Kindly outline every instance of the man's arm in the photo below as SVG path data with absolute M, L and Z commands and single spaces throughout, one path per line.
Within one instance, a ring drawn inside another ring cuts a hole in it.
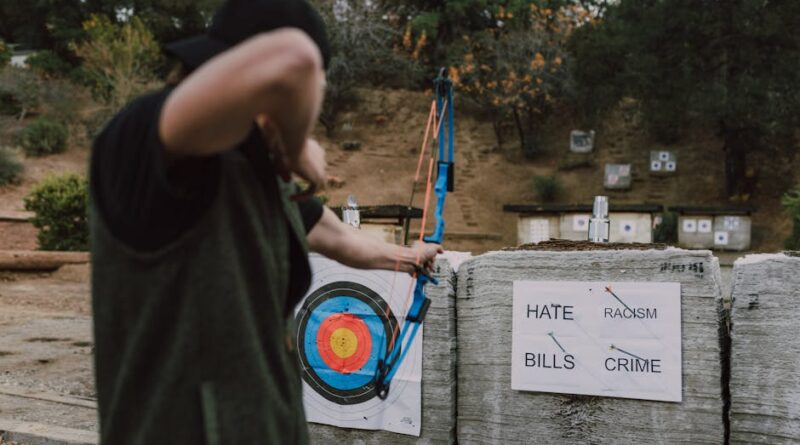
M 365 269 L 377 269 L 394 270 L 399 267 L 400 271 L 411 273 L 416 271 L 417 266 L 430 270 L 436 255 L 443 252 L 441 246 L 432 244 L 416 244 L 411 247 L 402 247 L 377 240 L 344 223 L 329 209 L 325 207 L 321 219 L 312 229 L 308 235 L 308 242 L 311 250 L 351 267 Z
M 294 161 L 302 153 L 308 136 L 318 115 L 323 93 L 324 77 L 320 52 L 312 40 L 300 30 L 286 28 L 258 35 L 217 56 L 196 70 L 172 92 L 164 105 L 160 119 L 159 132 L 169 157 L 178 157 L 211 155 L 231 148 L 244 139 L 252 129 L 254 118 L 260 114 L 268 115 L 279 132 L 286 156 Z

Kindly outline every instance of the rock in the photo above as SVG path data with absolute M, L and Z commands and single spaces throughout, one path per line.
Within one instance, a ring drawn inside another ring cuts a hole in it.
M 720 444 L 724 442 L 721 342 L 727 331 L 723 330 L 719 264 L 709 251 L 668 250 L 559 252 L 545 251 L 492 252 L 469 260 L 459 267 L 457 300 L 458 372 L 457 441 L 463 444 L 480 444 L 693 443 Z M 681 282 L 683 402 L 677 403 L 518 391 L 511 390 L 511 372 L 512 286 L 514 280 L 569 281 L 636 281 Z
M 800 443 L 800 313 L 800 258 L 780 254 L 776 255 L 750 255 L 737 261 L 734 266 L 733 275 L 731 326 L 731 367 L 730 390 L 731 397 L 730 416 L 731 428 L 730 443 Z
M 455 328 L 455 274 L 448 260 L 439 258 L 436 263 L 434 277 L 439 280 L 439 285 L 428 284 L 425 291 L 432 302 L 423 325 L 422 400 L 422 416 L 421 437 L 416 437 L 388 432 L 338 428 L 326 425 L 309 423 L 310 434 L 312 443 L 325 444 L 397 445 L 414 444 L 455 444 L 456 379 L 455 374 L 456 351 Z
M 356 151 L 361 149 L 362 143 L 359 141 L 346 141 L 341 144 L 342 148 L 346 151 Z

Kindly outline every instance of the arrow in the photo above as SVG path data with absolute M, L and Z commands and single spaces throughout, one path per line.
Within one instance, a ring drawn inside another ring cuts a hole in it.
M 609 293 L 627 309 L 632 312 L 634 311 L 615 294 L 609 286 L 607 286 L 606 288 L 605 286 L 605 291 Z
M 566 353 L 566 351 L 563 347 L 558 341 L 555 337 L 553 332 L 549 332 L 548 334 L 556 344 L 562 351 L 562 352 Z
M 612 344 L 610 347 L 611 350 L 616 350 L 622 353 L 635 358 L 643 361 L 647 361 L 647 360 L 636 355 L 619 348 Z

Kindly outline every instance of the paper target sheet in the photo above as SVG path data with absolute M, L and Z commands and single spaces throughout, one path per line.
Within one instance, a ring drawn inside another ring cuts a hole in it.
M 318 255 L 311 255 L 312 283 L 308 293 L 296 311 L 296 343 L 303 374 L 303 398 L 307 421 L 342 427 L 375 430 L 384 430 L 419 437 L 421 429 L 421 382 L 423 325 L 419 330 L 392 382 L 387 399 L 382 401 L 377 395 L 374 383 L 379 359 L 387 357 L 403 325 L 410 302 L 410 292 L 415 281 L 407 274 L 382 271 L 353 269 Z
M 681 304 L 679 283 L 623 282 L 595 282 L 515 281 L 513 288 L 512 389 L 519 390 L 592 395 L 676 402 L 682 401 Z

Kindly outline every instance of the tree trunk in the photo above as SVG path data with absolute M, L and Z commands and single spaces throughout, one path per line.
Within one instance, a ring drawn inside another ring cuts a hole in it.
M 497 148 L 502 149 L 503 142 L 502 125 L 501 120 L 496 117 L 492 117 L 492 124 L 497 143 Z
M 748 143 L 748 138 L 740 131 L 734 129 L 726 128 L 723 130 L 725 161 L 725 174 L 726 194 L 730 197 L 736 196 L 742 193 L 742 187 L 746 172 L 747 164 L 746 159 L 747 151 L 752 148 Z
M 517 107 L 513 107 L 513 114 L 518 133 L 520 143 L 520 147 L 524 154 L 525 151 L 526 143 L 526 135 L 525 130 L 519 111 Z

